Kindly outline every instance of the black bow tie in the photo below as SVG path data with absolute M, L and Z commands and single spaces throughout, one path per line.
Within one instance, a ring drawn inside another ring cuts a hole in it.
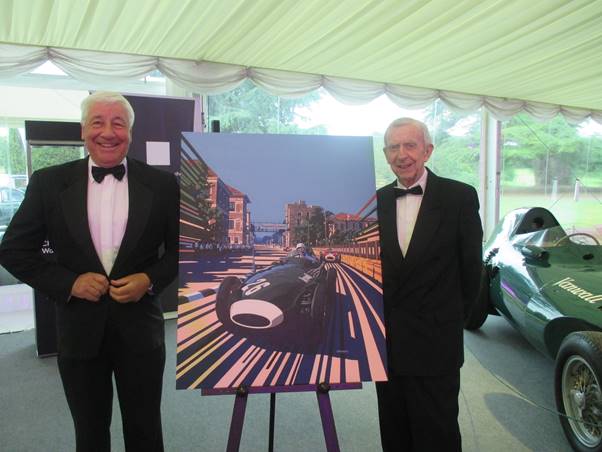
M 96 166 L 92 166 L 92 176 L 96 182 L 101 183 L 106 175 L 111 174 L 118 180 L 122 180 L 122 179 L 125 174 L 125 166 L 122 164 L 109 168 L 100 167 Z
M 407 194 L 422 195 L 423 193 L 422 186 L 421 188 L 420 184 L 409 189 L 403 189 L 398 187 L 394 187 L 396 198 L 406 196 Z

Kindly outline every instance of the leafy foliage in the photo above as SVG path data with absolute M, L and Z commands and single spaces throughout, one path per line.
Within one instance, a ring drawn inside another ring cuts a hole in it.
M 427 166 L 440 176 L 456 179 L 478 187 L 480 143 L 480 122 L 478 113 L 471 115 L 459 114 L 442 107 L 438 101 L 426 110 L 425 121 L 429 127 L 435 148 L 432 156 Z M 373 136 L 376 178 L 376 186 L 380 187 L 393 181 L 395 177 L 392 173 L 386 161 L 382 148 L 384 144 L 384 135 Z M 457 129 L 462 129 L 463 134 L 452 134 Z
M 252 133 L 325 134 L 326 130 L 322 125 L 307 129 L 301 129 L 294 121 L 298 115 L 296 111 L 297 107 L 306 106 L 319 99 L 319 94 L 315 91 L 301 98 L 287 99 L 271 95 L 264 90 L 256 86 L 248 80 L 235 89 L 223 94 L 208 97 L 208 108 L 210 120 L 220 120 L 220 128 L 221 132 L 240 133 Z
M 325 213 L 323 208 L 319 207 L 315 207 L 311 212 L 309 220 L 303 220 L 301 224 L 294 226 L 294 236 L 308 245 L 313 245 L 311 246 L 322 244 L 325 242 Z
M 32 166 L 34 170 L 56 165 L 83 158 L 84 154 L 83 147 L 77 146 L 37 146 L 32 149 Z
M 578 129 L 566 123 L 565 119 L 559 115 L 547 122 L 543 123 L 537 121 L 525 114 L 521 114 L 504 123 L 503 132 L 503 140 L 504 144 L 503 153 L 504 162 L 503 181 L 511 185 L 515 177 L 517 169 L 528 168 L 533 172 L 536 186 L 543 186 L 552 179 L 556 179 L 561 186 L 570 186 L 574 184 L 576 178 L 582 178 L 591 172 L 598 173 L 602 170 L 602 140 L 598 137 L 592 137 L 588 140 L 578 135 Z
M 14 175 L 22 175 L 26 174 L 26 162 L 25 145 L 18 128 L 9 128 L 7 134 L 3 136 L 0 136 L 0 153 L 1 151 L 0 168 L 2 173 Z

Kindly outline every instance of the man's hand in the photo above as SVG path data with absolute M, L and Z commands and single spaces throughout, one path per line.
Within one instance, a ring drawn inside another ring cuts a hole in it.
M 73 285 L 71 291 L 71 296 L 72 296 L 94 302 L 98 301 L 102 295 L 106 294 L 109 288 L 109 282 L 105 275 L 91 272 L 87 272 L 78 276 Z
M 137 273 L 115 280 L 111 280 L 110 283 L 109 293 L 112 299 L 120 303 L 136 302 L 139 301 L 149 288 L 151 284 L 150 278 L 144 273 Z

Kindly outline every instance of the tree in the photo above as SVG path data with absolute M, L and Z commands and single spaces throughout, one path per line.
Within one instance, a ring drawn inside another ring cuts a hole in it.
M 24 175 L 27 173 L 26 166 L 26 158 L 25 145 L 18 128 L 8 128 L 5 136 L 0 136 L 0 150 L 2 150 L 2 157 L 0 164 L 3 173 L 11 175 Z
M 80 146 L 37 146 L 33 148 L 31 156 L 32 160 L 32 167 L 34 171 L 43 168 L 60 164 L 79 159 L 83 157 L 83 148 Z
M 11 161 L 11 166 L 12 174 L 19 174 L 23 175 L 27 173 L 26 166 L 26 159 L 25 144 L 19 129 L 15 128 L 11 128 L 9 131 L 9 150 Z
M 480 150 L 480 122 L 478 113 L 470 115 L 455 112 L 444 107 L 441 102 L 437 101 L 430 105 L 426 110 L 424 121 L 429 127 L 432 140 L 435 146 L 435 151 L 426 165 L 439 175 L 460 180 L 477 187 L 479 174 L 478 170 Z M 384 143 L 384 136 L 374 136 L 374 148 L 376 179 L 376 186 L 380 187 L 394 180 L 394 176 L 391 171 L 382 150 Z M 461 129 L 464 133 L 458 136 L 451 133 L 457 129 Z
M 266 133 L 283 133 L 326 134 L 325 126 L 318 126 L 307 129 L 302 129 L 294 122 L 298 115 L 296 111 L 297 107 L 306 106 L 319 99 L 319 94 L 315 91 L 301 98 L 293 99 L 285 99 L 270 94 L 253 84 L 249 79 L 237 88 L 226 93 L 208 97 L 208 111 L 211 120 L 216 119 L 220 120 L 220 131 L 225 132 Z
M 430 127 L 432 140 L 435 146 L 435 150 L 428 164 L 437 174 L 456 179 L 477 187 L 479 182 L 480 134 L 480 122 L 478 113 L 467 115 L 463 113 L 459 113 L 445 107 L 440 101 L 435 101 L 427 110 L 426 121 Z M 453 130 L 462 130 L 462 134 L 454 134 Z
M 302 242 L 308 245 L 314 246 L 325 243 L 326 235 L 325 226 L 326 228 L 324 209 L 320 207 L 314 207 L 311 212 L 309 218 L 304 219 L 300 224 L 293 227 L 294 238 L 295 237 Z
M 512 176 L 515 170 L 521 168 L 531 168 L 537 185 L 543 186 L 552 173 L 560 185 L 572 185 L 578 172 L 579 164 L 574 164 L 586 154 L 586 144 L 579 136 L 575 128 L 567 124 L 563 117 L 558 115 L 546 123 L 539 122 L 525 114 L 515 116 L 504 124 L 503 130 L 505 171 L 507 176 Z
M 320 207 L 316 207 L 312 212 L 309 219 L 312 242 L 313 245 L 316 245 L 324 243 L 326 237 L 325 224 L 325 218 L 326 220 L 324 209 Z

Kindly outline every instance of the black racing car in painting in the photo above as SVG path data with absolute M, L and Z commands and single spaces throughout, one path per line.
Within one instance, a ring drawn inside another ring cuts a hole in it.
M 286 257 L 266 268 L 252 274 L 243 280 L 233 276 L 225 277 L 218 289 L 216 299 L 216 310 L 219 319 L 228 330 L 247 337 L 277 342 L 319 344 L 323 339 L 336 299 L 336 269 L 328 268 L 312 255 L 296 249 Z
M 509 213 L 501 220 L 484 248 L 484 269 L 480 295 L 465 326 L 470 330 L 480 328 L 489 313 L 501 314 L 537 349 L 556 360 L 555 371 L 555 388 L 556 404 L 563 429 L 573 448 L 578 451 L 602 451 L 602 247 L 594 236 L 583 232 L 567 233 L 549 211 L 542 207 L 516 209 Z

